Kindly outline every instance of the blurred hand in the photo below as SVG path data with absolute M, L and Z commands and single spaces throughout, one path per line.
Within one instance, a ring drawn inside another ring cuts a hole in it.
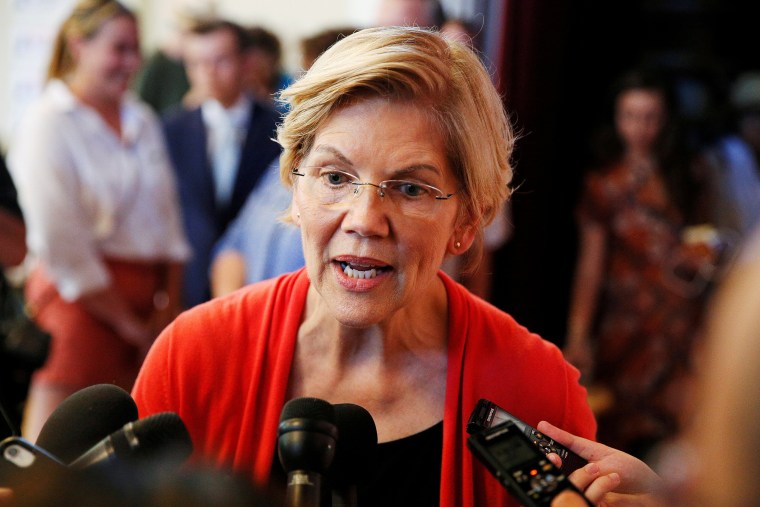
M 588 507 L 588 505 L 584 499 L 580 495 L 573 491 L 566 490 L 561 493 L 554 498 L 551 503 L 551 507 Z
M 655 507 L 664 506 L 664 501 L 660 495 L 663 489 L 663 481 L 654 471 L 641 460 L 621 451 L 599 443 L 573 435 L 552 425 L 544 420 L 538 424 L 537 429 L 587 460 L 589 464 L 571 474 L 570 478 L 577 487 L 585 492 L 586 496 L 596 504 L 613 507 L 644 506 Z M 568 503 L 556 505 L 569 506 L 574 504 Z M 551 458 L 554 462 L 559 457 L 555 456 Z
M 577 488 L 581 490 L 587 499 L 596 505 L 603 505 L 602 500 L 605 495 L 615 490 L 620 485 L 620 476 L 616 473 L 611 473 L 607 475 L 601 475 L 599 467 L 596 463 L 590 463 L 585 466 L 573 472 L 569 477 L 571 481 Z M 552 507 L 588 507 L 588 505 L 583 497 L 576 492 L 572 491 L 565 491 L 556 497 L 551 504 Z M 548 458 L 558 466 L 561 466 L 561 460 L 557 454 L 551 454 Z
M 123 319 L 117 326 L 116 331 L 122 339 L 140 349 L 143 355 L 147 353 L 156 336 L 151 327 L 135 319 Z

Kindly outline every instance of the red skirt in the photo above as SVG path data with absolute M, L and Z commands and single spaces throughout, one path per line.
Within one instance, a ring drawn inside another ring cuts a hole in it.
M 52 336 L 51 346 L 46 363 L 33 375 L 34 384 L 46 384 L 69 389 L 74 392 L 91 385 L 101 383 L 111 383 L 130 391 L 143 360 L 142 352 L 135 346 L 122 340 L 112 329 L 89 314 L 81 303 L 64 301 L 42 267 L 38 267 L 30 274 L 25 287 L 25 298 L 36 312 L 35 321 Z M 138 317 L 148 319 L 154 310 L 154 295 L 165 286 L 165 263 L 146 263 L 117 260 L 106 260 L 113 286 L 127 302 Z

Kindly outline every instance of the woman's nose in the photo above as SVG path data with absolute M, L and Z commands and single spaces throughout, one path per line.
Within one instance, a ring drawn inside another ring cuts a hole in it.
M 342 227 L 345 232 L 354 232 L 362 236 L 375 236 L 384 237 L 388 235 L 390 228 L 388 213 L 393 205 L 387 197 L 381 197 L 382 189 L 376 185 L 370 184 L 356 186 L 354 193 L 350 196 L 349 205 L 343 219 Z

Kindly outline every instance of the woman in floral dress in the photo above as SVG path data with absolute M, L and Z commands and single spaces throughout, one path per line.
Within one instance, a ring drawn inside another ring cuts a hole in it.
M 633 73 L 622 78 L 615 96 L 615 120 L 616 148 L 612 159 L 586 176 L 577 215 L 580 237 L 578 258 L 568 324 L 566 357 L 581 370 L 587 383 L 600 387 L 608 402 L 598 411 L 599 441 L 634 454 L 645 455 L 652 446 L 678 429 L 680 418 L 688 406 L 688 386 L 709 274 L 713 266 L 715 249 L 693 232 L 707 229 L 688 227 L 696 201 L 695 184 L 691 181 L 686 157 L 674 156 L 666 90 L 656 79 L 642 73 Z

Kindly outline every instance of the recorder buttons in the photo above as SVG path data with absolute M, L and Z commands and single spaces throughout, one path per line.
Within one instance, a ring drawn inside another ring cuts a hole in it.
M 556 446 L 554 441 L 537 430 L 531 430 L 530 435 L 529 435 L 534 444 L 538 446 L 545 454 L 552 453 L 558 454 L 563 460 L 567 457 L 567 450 Z
M 548 495 L 554 491 L 561 483 L 564 479 L 564 474 L 557 474 L 552 464 L 545 460 L 541 460 L 537 467 L 526 470 L 519 470 L 514 472 L 513 477 L 527 495 L 534 499 L 545 498 L 550 498 Z

